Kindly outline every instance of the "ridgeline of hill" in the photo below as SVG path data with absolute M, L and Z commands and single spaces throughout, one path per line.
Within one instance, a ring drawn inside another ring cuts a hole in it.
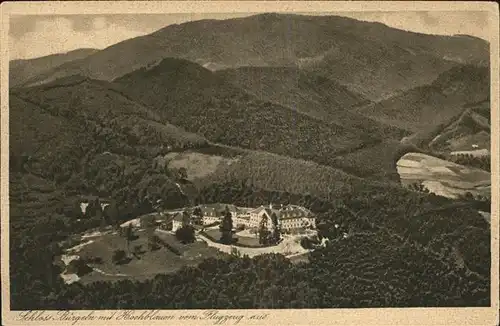
M 447 121 L 461 113 L 463 106 L 488 99 L 490 95 L 489 72 L 488 68 L 469 65 L 460 65 L 442 73 L 431 84 L 415 88 L 379 102 L 360 107 L 356 110 L 360 113 L 378 121 L 388 124 L 413 132 L 431 128 Z
M 339 91 L 347 96 L 346 105 L 356 105 L 364 97 L 352 93 L 328 80 L 290 68 L 243 68 L 236 71 L 225 71 L 214 73 L 194 63 L 179 59 L 168 58 L 148 69 L 140 69 L 111 83 L 74 76 L 36 87 L 12 89 L 11 94 L 11 150 L 16 160 L 21 162 L 29 160 L 31 169 L 42 176 L 68 181 L 84 159 L 106 152 L 128 157 L 144 159 L 148 166 L 152 158 L 173 151 L 208 148 L 210 143 L 219 143 L 236 147 L 279 154 L 274 158 L 287 157 L 307 160 L 342 170 L 352 176 L 386 180 L 398 180 L 395 163 L 400 155 L 415 148 L 399 141 L 408 132 L 376 122 L 351 110 L 335 99 Z M 457 78 L 470 70 L 482 72 L 480 68 L 467 68 L 446 74 L 433 84 L 440 84 L 441 90 L 450 89 L 447 98 L 454 103 L 464 101 L 456 82 Z M 242 76 L 241 71 L 250 71 L 269 81 L 269 89 L 255 95 L 258 86 Z M 469 84 L 477 86 L 484 82 L 483 74 L 469 75 L 470 81 L 457 83 L 464 89 Z M 323 81 L 331 91 L 314 94 L 314 85 L 311 81 Z M 290 80 L 286 91 L 278 89 L 279 80 Z M 296 106 L 286 100 L 300 93 L 304 94 L 301 99 L 297 96 Z M 314 106 L 314 110 L 307 112 L 300 107 Z M 424 149 L 421 142 L 409 142 Z M 279 183 L 278 190 L 290 187 Z M 270 71 L 282 72 L 271 77 Z M 298 76 L 296 82 L 289 76 Z M 36 125 L 40 121 L 45 121 L 44 125 Z M 291 189 L 297 189 L 292 181 Z
M 151 34 L 124 41 L 97 52 L 85 58 L 61 65 L 30 80 L 27 84 L 37 84 L 76 74 L 109 81 L 127 74 L 140 68 L 155 64 L 167 57 L 183 58 L 200 64 L 212 69 L 233 68 L 244 66 L 295 66 L 307 71 L 315 71 L 372 100 L 378 100 L 412 88 L 430 83 L 441 73 L 458 64 L 468 64 L 489 65 L 489 45 L 485 40 L 455 36 L 441 36 L 420 34 L 395 29 L 379 23 L 367 22 L 336 16 L 313 16 L 282 14 L 260 14 L 250 17 L 222 20 L 204 20 L 170 25 Z
M 194 63 L 179 59 L 167 58 L 157 65 L 148 69 L 141 69 L 118 79 L 113 83 L 123 93 L 152 109 L 158 114 L 172 123 L 187 130 L 201 135 L 213 142 L 255 150 L 261 150 L 287 156 L 309 160 L 325 165 L 331 165 L 331 160 L 336 153 L 348 152 L 381 141 L 387 137 L 383 128 L 380 134 L 373 133 L 375 128 L 361 128 L 345 122 L 345 118 L 340 121 L 325 122 L 276 103 L 262 101 L 212 72 Z M 365 125 L 369 125 L 366 119 Z
M 74 193 L 106 195 L 131 192 L 128 187 L 135 187 L 149 169 L 151 158 L 161 153 L 176 150 L 206 146 L 208 142 L 202 137 L 185 131 L 162 120 L 153 112 L 115 91 L 105 82 L 97 82 L 76 76 L 38 87 L 13 90 L 10 95 L 10 170 L 16 172 L 35 175 L 41 178 L 56 181 L 58 188 Z M 165 176 L 164 186 L 175 192 L 179 193 L 174 181 Z
M 273 102 L 322 121 L 329 122 L 375 135 L 381 135 L 385 139 L 400 139 L 405 132 L 397 128 L 383 124 L 357 113 L 354 108 L 371 103 L 364 96 L 353 92 L 336 82 L 321 75 L 299 69 L 295 67 L 243 67 L 236 69 L 226 69 L 216 72 L 219 76 L 250 93 L 260 100 Z
M 82 59 L 99 51 L 98 49 L 88 49 L 84 48 L 71 51 L 64 53 L 50 55 L 32 59 L 21 59 L 11 60 L 9 63 L 9 87 L 21 86 L 29 80 L 45 73 L 49 72 L 63 64 L 76 60 Z

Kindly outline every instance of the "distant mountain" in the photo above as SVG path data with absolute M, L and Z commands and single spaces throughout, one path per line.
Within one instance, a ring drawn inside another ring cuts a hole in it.
M 476 103 L 468 104 L 462 108 L 459 114 L 451 118 L 446 122 L 427 130 L 423 130 L 405 138 L 404 141 L 408 143 L 412 143 L 420 147 L 447 154 L 455 152 L 470 152 L 485 153 L 490 151 L 491 128 L 490 105 L 490 101 L 486 100 Z
M 489 69 L 485 67 L 479 67 L 471 65 L 460 65 L 440 74 L 438 78 L 429 85 L 417 87 L 385 100 L 357 108 L 358 112 L 375 120 L 413 132 L 432 129 L 441 124 L 445 123 L 462 112 L 464 105 L 478 102 L 488 99 L 490 95 Z
M 19 86 L 38 75 L 46 73 L 59 66 L 65 63 L 84 58 L 99 51 L 98 49 L 87 48 L 83 48 L 65 53 L 55 54 L 37 58 L 29 59 L 23 59 L 11 60 L 9 63 L 9 86 L 12 87 Z
M 360 94 L 373 100 L 378 100 L 432 81 L 442 72 L 460 63 L 484 65 L 489 65 L 489 46 L 487 42 L 479 39 L 462 37 L 425 35 L 394 29 L 379 23 L 365 22 L 338 16 L 310 16 L 283 14 L 260 14 L 244 18 L 221 20 L 203 20 L 171 25 L 151 34 L 118 43 L 83 59 L 64 64 L 31 80 L 31 84 L 42 83 L 66 76 L 81 74 L 95 79 L 110 80 L 120 77 L 140 68 L 155 64 L 167 57 L 183 58 L 201 64 L 212 70 L 245 66 L 293 66 L 305 70 L 318 72 Z
M 387 138 L 400 139 L 404 132 L 400 129 L 379 123 L 356 112 L 353 108 L 370 103 L 362 94 L 354 93 L 345 87 L 332 80 L 320 75 L 293 67 L 243 67 L 241 68 L 220 70 L 216 74 L 253 95 L 260 100 L 276 103 L 325 122 L 331 122 L 335 124 L 340 124 L 348 128 L 353 128 L 377 135 L 383 134 Z
M 353 107 L 368 102 L 364 96 L 350 91 L 345 87 L 332 80 L 309 72 L 303 71 L 295 67 L 241 67 L 243 68 L 219 70 L 216 74 L 253 94 L 258 98 L 265 101 L 272 101 L 294 109 L 300 112 L 320 119 L 331 118 L 333 112 L 346 111 Z
M 436 136 L 429 142 L 428 146 L 437 150 L 444 150 L 453 152 L 457 151 L 490 150 L 491 129 L 490 122 L 490 104 L 488 101 L 468 106 L 460 116 L 442 129 L 437 136 Z
M 199 134 L 213 142 L 250 149 L 261 150 L 297 158 L 312 160 L 318 163 L 328 165 L 333 154 L 352 150 L 378 141 L 387 136 L 346 125 L 341 121 L 322 121 L 279 104 L 261 100 L 218 75 L 192 62 L 179 59 L 168 58 L 148 69 L 143 68 L 115 80 L 113 84 L 123 93 L 145 106 L 155 110 L 157 114 L 174 124 L 191 132 Z

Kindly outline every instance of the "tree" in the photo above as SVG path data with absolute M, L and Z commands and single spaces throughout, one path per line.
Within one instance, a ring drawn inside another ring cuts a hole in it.
M 178 241 L 182 242 L 184 244 L 191 243 L 195 241 L 195 232 L 193 227 L 189 225 L 185 226 L 183 226 L 180 228 L 176 230 L 175 235 Z
M 134 246 L 133 254 L 138 258 L 139 258 L 140 254 L 144 253 L 143 252 L 142 249 L 142 245 L 138 245 Z
M 156 226 L 156 217 L 152 215 L 150 215 L 141 219 L 141 225 L 144 225 L 145 230 L 146 229 L 148 236 L 152 236 L 154 234 Z
M 65 210 L 66 214 L 65 215 L 69 217 L 72 217 L 76 219 L 81 219 L 83 216 L 83 214 L 80 202 L 81 201 L 75 200 L 72 204 L 70 208 L 67 210 Z
M 224 213 L 222 222 L 219 228 L 221 233 L 221 237 L 220 239 L 221 243 L 228 244 L 232 243 L 232 235 L 233 223 L 231 214 L 227 206 Z
M 196 207 L 193 212 L 192 218 L 193 220 L 193 224 L 200 225 L 202 224 L 202 219 L 203 215 L 202 211 L 200 207 Z
M 199 206 L 195 208 L 193 212 L 193 215 L 200 216 L 204 215 L 203 214 L 201 209 Z
M 150 251 L 154 251 L 160 248 L 160 240 L 158 236 L 156 235 L 151 235 L 148 239 L 148 246 L 150 250 Z
M 184 227 L 190 225 L 191 217 L 187 211 L 185 210 L 183 211 L 182 222 L 182 226 Z
M 265 245 L 269 244 L 269 242 L 271 234 L 267 226 L 267 217 L 265 216 L 263 216 L 259 224 L 259 228 L 258 232 L 259 236 L 259 243 L 263 245 Z
M 112 257 L 112 261 L 116 264 L 120 264 L 124 262 L 127 256 L 125 251 L 123 250 L 115 250 Z
M 184 167 L 183 167 L 178 170 L 178 178 L 181 180 L 186 180 L 188 178 L 187 169 Z
M 101 218 L 101 220 L 99 228 L 101 232 L 105 230 L 106 226 L 108 225 L 105 219 L 103 218 Z
M 127 248 L 130 253 L 130 247 L 129 249 L 130 244 L 130 240 L 131 242 L 134 236 L 132 224 L 130 222 L 126 228 L 124 233 L 127 243 Z
M 92 271 L 92 268 L 88 266 L 85 260 L 81 259 L 75 259 L 77 260 L 72 260 L 67 268 L 67 272 L 68 274 L 72 273 L 76 274 L 80 277 Z
M 241 253 L 237 248 L 233 247 L 231 249 L 231 255 L 236 257 L 240 258 L 242 257 Z
M 471 201 L 474 200 L 474 197 L 472 193 L 470 192 L 466 192 L 464 196 L 465 200 Z
M 103 259 L 100 257 L 90 256 L 85 258 L 85 261 L 90 264 L 103 264 Z
M 281 232 L 278 220 L 276 213 L 273 212 L 271 216 L 271 218 L 273 225 L 273 231 L 271 235 L 271 239 L 273 244 L 274 244 L 278 243 L 281 237 Z
M 105 207 L 103 211 L 103 215 L 108 225 L 114 225 L 117 223 L 119 214 L 118 209 L 115 202 L 111 202 L 110 204 Z
M 102 213 L 102 207 L 101 207 L 99 198 L 94 199 L 96 200 L 90 200 L 88 206 L 86 207 L 85 216 L 88 218 L 96 217 L 98 214 L 98 213 Z

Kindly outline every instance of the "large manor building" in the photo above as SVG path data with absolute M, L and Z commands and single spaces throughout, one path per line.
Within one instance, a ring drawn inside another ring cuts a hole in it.
M 256 208 L 247 208 L 237 207 L 233 205 L 217 204 L 198 205 L 201 211 L 203 224 L 208 225 L 216 222 L 220 222 L 227 207 L 232 217 L 234 226 L 243 225 L 247 228 L 259 228 L 264 218 L 264 225 L 270 230 L 274 228 L 273 217 L 274 214 L 279 226 L 284 231 L 303 228 L 315 228 L 315 216 L 311 211 L 303 207 L 295 205 L 278 205 L 260 206 Z

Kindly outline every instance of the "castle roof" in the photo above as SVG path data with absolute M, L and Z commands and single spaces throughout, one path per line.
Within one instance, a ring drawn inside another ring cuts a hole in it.
M 214 204 L 206 204 L 198 206 L 203 211 L 201 212 L 205 215 L 212 215 L 216 216 L 220 215 L 225 211 L 227 207 L 230 212 L 235 213 L 239 212 L 238 207 L 232 204 L 216 203 Z
M 281 209 L 280 212 L 280 219 L 284 220 L 291 219 L 308 218 L 313 216 L 312 212 L 305 208 L 299 206 L 293 205 L 288 205 Z
M 270 217 L 274 212 L 278 217 L 280 212 L 280 211 L 276 209 L 272 209 L 268 207 L 262 205 L 250 211 L 249 213 L 255 214 L 259 214 L 263 211 L 265 211 Z
M 254 214 L 258 214 L 264 210 L 265 210 L 265 207 L 261 205 L 262 206 L 260 206 L 256 208 L 251 210 L 249 213 Z
M 178 212 L 173 215 L 173 219 L 171 220 L 175 221 L 182 222 L 183 218 L 183 214 L 182 212 Z

